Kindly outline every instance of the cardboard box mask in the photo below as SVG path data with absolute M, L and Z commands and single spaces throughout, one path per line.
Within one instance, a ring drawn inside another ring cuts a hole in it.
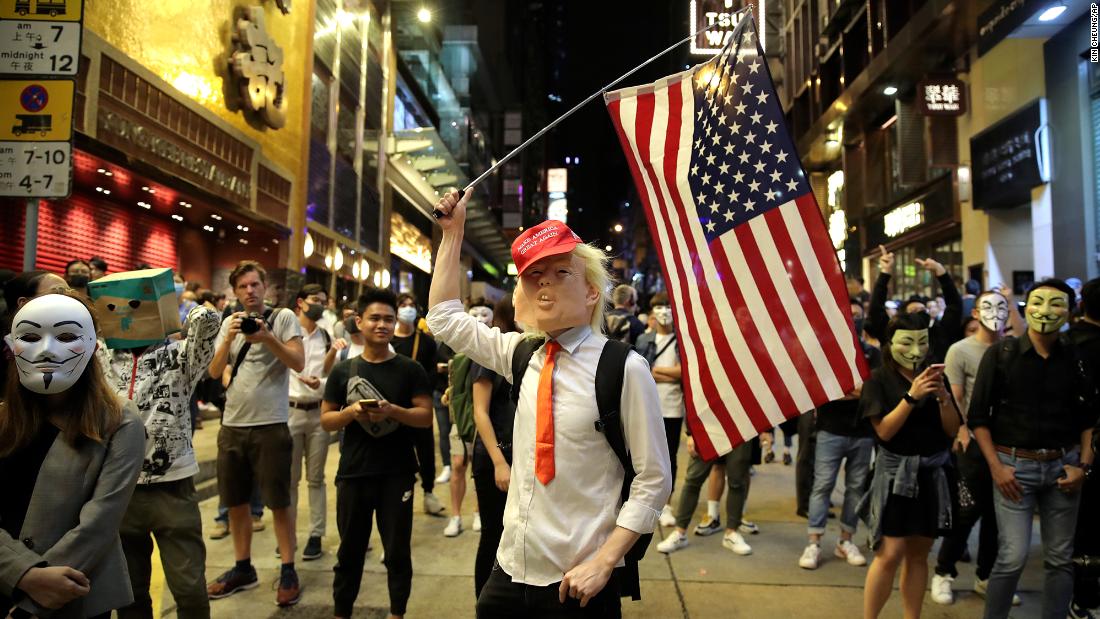
M 168 336 L 181 330 L 177 298 L 171 269 L 163 268 L 123 272 L 109 275 L 89 283 L 88 289 L 100 318 L 100 336 L 104 338 L 109 348 L 133 348 L 155 344 L 162 341 Z

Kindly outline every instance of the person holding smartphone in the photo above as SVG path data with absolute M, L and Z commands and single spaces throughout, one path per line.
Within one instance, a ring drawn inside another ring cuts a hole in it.
M 860 401 L 860 413 L 872 424 L 878 443 L 878 456 L 869 494 L 862 501 L 875 558 L 868 571 L 864 593 L 864 618 L 877 618 L 890 597 L 897 568 L 903 566 L 900 587 L 905 617 L 919 617 L 928 579 L 928 555 L 935 538 L 948 530 L 952 519 L 951 495 L 945 470 L 950 461 L 950 447 L 962 420 L 945 378 L 943 364 L 928 365 L 930 316 L 923 312 L 897 315 L 887 326 L 885 337 L 890 346 L 890 355 L 884 355 L 883 366 L 875 370 L 863 386 Z
M 350 617 L 359 591 L 373 517 L 377 519 L 387 568 L 391 619 L 404 616 L 411 591 L 412 577 L 411 545 L 413 493 L 418 466 L 415 448 L 416 429 L 432 427 L 432 386 L 422 365 L 412 359 L 395 353 L 390 347 L 397 319 L 397 299 L 392 291 L 372 288 L 359 297 L 357 325 L 365 339 L 362 355 L 338 363 L 329 375 L 321 408 L 321 425 L 327 431 L 344 430 L 344 439 L 336 476 L 337 497 L 336 516 L 340 538 L 333 587 L 335 617 Z

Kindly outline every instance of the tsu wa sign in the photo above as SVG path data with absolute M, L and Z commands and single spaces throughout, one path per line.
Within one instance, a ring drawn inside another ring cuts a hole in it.
M 694 55 L 702 55 L 711 56 L 720 52 L 729 40 L 740 19 L 738 13 L 747 3 L 742 0 L 689 0 L 689 21 L 691 32 L 699 33 L 691 41 L 690 52 Z M 760 8 L 760 20 L 763 24 L 763 2 L 759 2 Z M 762 35 L 759 41 L 764 48 L 764 40 Z
M 918 84 L 917 97 L 921 114 L 928 116 L 960 116 L 966 112 L 965 83 L 955 78 L 928 78 Z

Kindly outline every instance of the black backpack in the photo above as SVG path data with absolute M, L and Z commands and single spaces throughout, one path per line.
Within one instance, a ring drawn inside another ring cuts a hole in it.
M 621 500 L 624 504 L 629 496 L 631 484 L 636 475 L 624 439 L 619 408 L 623 385 L 626 361 L 632 349 L 629 344 L 609 338 L 602 352 L 597 367 L 595 385 L 599 418 L 594 424 L 594 429 L 604 435 L 623 467 L 624 477 L 620 495 Z M 642 534 L 624 557 L 625 566 L 614 569 L 621 596 L 641 600 L 638 563 L 644 556 L 651 542 L 652 533 Z M 512 376 L 511 399 L 518 404 L 523 376 L 535 351 L 544 345 L 545 339 L 527 338 L 518 345 L 512 357 Z

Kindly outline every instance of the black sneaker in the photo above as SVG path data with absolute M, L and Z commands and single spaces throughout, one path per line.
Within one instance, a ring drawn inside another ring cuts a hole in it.
M 303 551 L 303 560 L 312 560 L 319 559 L 323 554 L 321 543 L 321 538 L 316 536 L 311 536 L 308 541 Z
M 276 602 L 278 606 L 283 607 L 293 606 L 299 602 L 301 597 L 301 591 L 297 574 L 295 570 L 286 570 L 281 573 L 278 583 L 277 596 Z
M 239 591 L 243 591 L 257 587 L 259 583 L 255 569 L 245 570 L 239 570 L 235 567 L 224 573 L 213 582 L 208 585 L 208 596 L 210 600 L 225 598 Z

